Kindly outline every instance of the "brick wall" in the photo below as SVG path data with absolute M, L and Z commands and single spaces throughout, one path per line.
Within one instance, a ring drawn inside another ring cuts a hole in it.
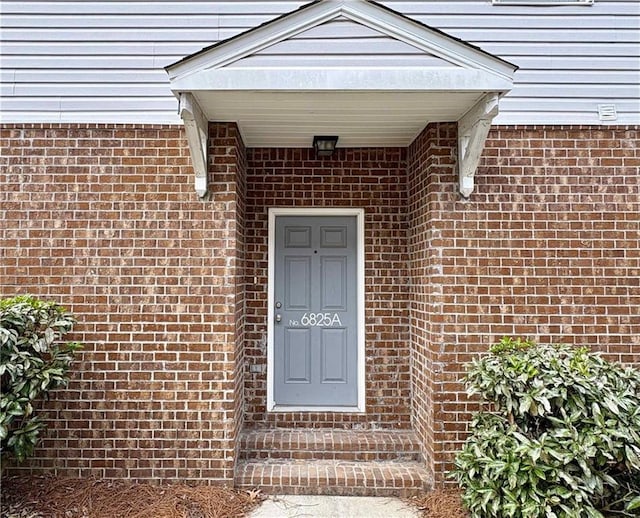
M 410 252 L 412 279 L 413 416 L 415 426 L 425 439 L 425 453 L 437 480 L 441 482 L 455 452 L 466 435 L 466 424 L 477 405 L 467 400 L 458 381 L 463 373 L 463 364 L 504 335 L 531 337 L 541 342 L 562 342 L 590 345 L 614 360 L 637 363 L 640 346 L 640 144 L 638 128 L 560 127 L 556 128 L 514 127 L 493 128 L 478 171 L 476 191 L 468 202 L 456 195 L 455 150 L 455 129 L 451 124 L 430 125 L 408 150 L 410 189 Z
M 230 232 L 226 246 L 231 252 L 226 259 L 229 269 L 225 274 L 225 280 L 228 285 L 233 287 L 233 304 L 229 309 L 230 324 L 234 326 L 233 350 L 228 352 L 227 365 L 234 371 L 223 374 L 233 381 L 233 392 L 231 400 L 228 396 L 223 398 L 225 410 L 232 411 L 227 419 L 231 421 L 231 428 L 225 427 L 225 438 L 233 452 L 232 460 L 239 459 L 239 445 L 238 437 L 243 424 L 244 414 L 244 379 L 243 374 L 244 366 L 245 292 L 245 209 L 247 164 L 246 151 L 239 130 L 235 124 L 221 123 L 209 123 L 209 138 L 211 145 L 209 151 L 209 198 L 216 202 L 227 202 L 229 212 L 222 216 L 229 218 L 228 227 Z M 212 364 L 211 369 L 221 368 Z M 203 315 L 207 319 L 216 317 Z M 208 253 L 216 253 L 213 249 Z
M 443 427 L 439 420 L 441 414 L 436 415 L 438 400 L 442 397 L 437 382 L 440 375 L 442 359 L 437 348 L 444 340 L 438 324 L 442 309 L 444 253 L 442 239 L 442 215 L 439 211 L 443 197 L 450 199 L 456 188 L 452 182 L 456 168 L 456 125 L 432 124 L 427 127 L 408 149 L 408 262 L 410 270 L 410 283 L 412 415 L 413 426 L 421 440 L 422 452 L 431 476 L 434 477 L 436 453 L 440 448 L 435 444 L 437 431 Z
M 331 159 L 317 159 L 311 149 L 248 149 L 247 203 L 246 207 L 247 273 L 256 278 L 247 292 L 245 396 L 247 426 L 282 426 L 407 428 L 410 422 L 409 351 L 406 243 L 407 233 L 405 208 L 407 199 L 405 149 L 356 149 L 338 150 Z M 352 207 L 365 209 L 366 405 L 366 414 L 334 413 L 266 413 L 266 346 L 268 222 L 269 207 Z M 260 366 L 263 372 L 250 372 L 250 365 Z
M 526 335 L 545 342 L 558 341 L 591 345 L 617 360 L 636 363 L 640 345 L 640 142 L 638 128 L 560 127 L 501 127 L 492 129 L 478 173 L 476 191 L 468 202 L 457 195 L 455 126 L 448 124 L 429 125 L 409 149 L 340 150 L 334 159 L 319 161 L 307 150 L 244 150 L 235 125 L 211 125 L 211 199 L 198 201 L 182 129 L 168 126 L 57 125 L 5 125 L 1 131 L 0 210 L 0 296 L 28 292 L 61 302 L 80 318 L 75 337 L 86 344 L 68 390 L 58 392 L 46 406 L 52 427 L 34 462 L 36 467 L 56 467 L 66 475 L 230 481 L 244 405 L 246 426 L 301 425 L 351 427 L 415 427 L 423 438 L 425 459 L 439 482 L 466 433 L 466 422 L 477 405 L 467 400 L 458 381 L 465 363 L 503 335 Z M 249 368 L 265 364 L 267 208 L 271 206 L 362 207 L 366 210 L 366 264 L 367 414 L 265 414 L 265 374 Z
M 243 166 L 235 164 L 243 151 L 234 126 L 221 127 L 212 136 L 211 201 L 198 200 L 193 187 L 193 174 L 182 129 L 166 126 L 56 125 L 3 126 L 1 134 L 1 297 L 27 292 L 60 302 L 79 318 L 74 338 L 85 344 L 68 390 L 57 391 L 47 405 L 50 431 L 37 452 L 36 467 L 55 468 L 65 475 L 220 481 L 230 483 L 233 477 L 235 438 L 240 422 L 241 367 L 236 365 L 242 337 L 236 326 L 236 306 L 242 306 L 243 285 L 235 280 L 243 259 L 236 253 L 242 239 L 242 224 L 236 225 L 236 214 L 241 211 Z

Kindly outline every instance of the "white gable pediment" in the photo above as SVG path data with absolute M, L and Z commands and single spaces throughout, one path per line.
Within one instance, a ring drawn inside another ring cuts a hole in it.
M 380 57 L 391 56 L 395 67 L 459 68 L 481 72 L 495 81 L 482 81 L 477 88 L 482 89 L 484 83 L 490 84 L 491 89 L 497 89 L 499 81 L 503 81 L 503 90 L 509 90 L 512 76 L 516 67 L 475 47 L 372 2 L 364 0 L 321 0 L 307 5 L 293 12 L 187 57 L 167 67 L 174 92 L 181 88 L 192 89 L 199 83 L 206 87 L 209 82 L 194 80 L 193 75 L 211 76 L 210 71 L 236 71 L 240 68 L 284 68 L 289 69 L 327 67 L 323 62 L 327 56 L 362 56 L 371 58 L 371 64 L 361 66 L 377 67 Z M 410 56 L 405 61 L 397 56 Z M 343 62 L 344 69 L 351 66 Z M 284 56 L 280 61 L 274 56 Z

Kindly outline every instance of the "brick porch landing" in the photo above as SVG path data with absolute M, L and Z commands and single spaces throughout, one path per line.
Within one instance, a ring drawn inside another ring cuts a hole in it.
M 259 487 L 267 494 L 319 494 L 373 496 L 409 496 L 419 493 L 430 486 L 431 482 L 420 460 L 419 444 L 414 433 L 409 431 L 367 431 L 278 429 L 244 431 L 241 436 L 241 457 L 236 470 L 235 485 L 239 488 L 250 488 Z

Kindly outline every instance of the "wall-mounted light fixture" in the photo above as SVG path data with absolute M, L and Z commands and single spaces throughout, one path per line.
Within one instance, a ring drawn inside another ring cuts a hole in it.
M 336 149 L 336 145 L 339 137 L 337 136 L 314 136 L 313 142 L 313 146 L 315 150 L 318 157 L 330 157 Z

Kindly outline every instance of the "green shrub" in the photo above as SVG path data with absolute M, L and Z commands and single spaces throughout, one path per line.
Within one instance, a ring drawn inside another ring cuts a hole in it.
M 0 433 L 2 460 L 10 456 L 21 462 L 31 454 L 45 425 L 34 413 L 33 401 L 53 389 L 65 385 L 68 381 L 68 373 L 74 352 L 81 346 L 76 342 L 60 343 L 61 337 L 71 330 L 75 319 L 60 306 L 26 295 L 0 300 L 0 371 L 1 381 L 0 414 Z
M 582 348 L 560 345 L 542 346 L 526 340 L 505 338 L 490 349 L 490 354 L 472 362 L 465 380 L 469 395 L 479 395 L 490 404 L 490 410 L 477 414 L 471 426 L 471 435 L 456 458 L 453 475 L 464 490 L 463 500 L 473 517 L 494 517 L 498 518 L 640 516 L 640 371 L 608 362 Z

